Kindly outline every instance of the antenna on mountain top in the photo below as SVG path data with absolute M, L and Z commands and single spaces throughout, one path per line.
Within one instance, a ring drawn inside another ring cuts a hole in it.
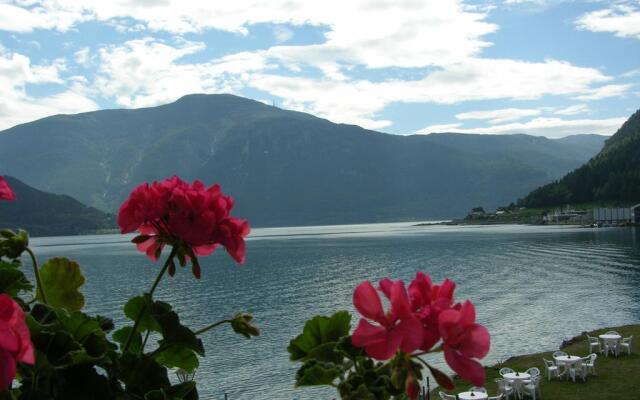
M 274 108 L 278 107 L 276 105 L 275 99 L 273 99 L 272 101 L 272 105 Z

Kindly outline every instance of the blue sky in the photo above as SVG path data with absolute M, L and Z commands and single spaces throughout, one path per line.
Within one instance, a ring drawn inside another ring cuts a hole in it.
M 422 134 L 445 131 L 485 134 L 524 133 L 554 137 L 583 133 L 613 134 L 623 121 L 640 106 L 640 1 L 498 0 L 488 1 L 410 0 L 243 1 L 151 0 L 47 0 L 0 0 L 0 129 L 58 113 L 73 113 L 108 108 L 139 108 L 168 103 L 188 93 L 232 93 L 341 122 L 396 134 Z

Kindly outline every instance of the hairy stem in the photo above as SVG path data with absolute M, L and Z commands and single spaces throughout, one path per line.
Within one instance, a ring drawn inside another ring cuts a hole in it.
M 35 255 L 31 249 L 27 247 L 26 251 L 29 255 L 31 259 L 35 277 L 36 281 L 37 289 L 40 295 L 41 299 L 44 304 L 48 304 L 46 295 L 40 276 L 36 258 Z
M 218 321 L 199 330 L 195 332 L 194 331 L 195 335 L 199 335 L 208 331 L 216 327 L 225 323 L 230 323 L 233 321 L 228 319 L 226 320 L 222 320 Z
M 151 288 L 148 296 L 152 299 L 155 291 L 160 281 L 167 270 L 170 264 L 176 253 L 176 249 L 177 248 L 173 247 L 169 256 L 166 260 L 162 268 L 158 274 Z M 139 325 L 146 310 L 146 301 L 142 306 L 142 307 L 134 323 L 133 329 L 132 329 L 122 350 L 122 354 L 126 353 L 130 346 L 134 335 L 137 331 Z

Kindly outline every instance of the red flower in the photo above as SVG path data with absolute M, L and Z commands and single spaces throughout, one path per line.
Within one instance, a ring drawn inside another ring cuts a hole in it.
M 423 337 L 423 342 L 420 347 L 421 350 L 428 351 L 439 341 L 441 337 L 438 326 L 438 318 L 441 312 L 452 307 L 454 303 L 454 297 L 455 283 L 449 279 L 445 279 L 441 285 L 433 285 L 429 276 L 421 272 L 417 272 L 416 277 L 410 284 L 408 290 L 413 310 L 423 325 L 424 330 Z
M 33 344 L 32 344 L 29 331 L 25 321 L 25 316 L 23 311 L 17 303 L 5 294 L 0 294 L 0 389 L 4 390 L 8 388 L 16 375 L 16 363 L 21 362 L 32 365 L 35 361 Z
M 443 341 L 444 357 L 449 366 L 462 378 L 477 386 L 483 386 L 485 376 L 484 367 L 473 358 L 483 358 L 488 354 L 490 347 L 490 336 L 488 330 L 483 326 L 476 323 L 475 307 L 469 300 L 455 308 L 442 311 L 439 316 L 439 328 Z
M 16 199 L 15 193 L 13 191 L 4 178 L 4 177 L 0 176 L 0 200 L 7 200 L 11 201 Z
M 207 188 L 198 179 L 191 185 L 175 176 L 162 182 L 144 183 L 135 188 L 120 208 L 118 222 L 122 233 L 129 233 L 138 230 L 141 235 L 134 240 L 140 251 L 145 252 L 150 259 L 157 260 L 166 244 L 176 247 L 181 258 L 186 260 L 201 255 L 211 254 L 219 244 L 225 247 L 229 254 L 240 264 L 245 260 L 245 238 L 250 232 L 249 222 L 229 216 L 234 204 L 233 198 L 222 194 L 218 184 Z M 194 258 L 194 274 L 200 270 Z
M 364 318 L 360 319 L 359 323 L 352 336 L 353 345 L 364 348 L 368 355 L 379 360 L 386 360 L 392 357 L 399 349 L 406 353 L 410 353 L 417 349 L 422 342 L 422 326 L 416 317 L 412 314 L 407 293 L 402 281 L 393 282 L 387 279 L 380 282 L 380 289 L 391 302 L 391 310 L 385 314 L 379 295 L 370 282 L 366 281 L 357 286 L 353 295 L 353 302 L 355 307 Z M 373 320 L 380 325 L 372 324 L 367 320 Z

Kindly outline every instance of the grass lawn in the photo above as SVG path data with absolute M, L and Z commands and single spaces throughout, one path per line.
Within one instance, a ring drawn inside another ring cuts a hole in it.
M 497 386 L 493 379 L 500 378 L 499 372 L 500 368 L 507 367 L 511 368 L 518 372 L 522 372 L 531 367 L 538 367 L 544 376 L 540 386 L 543 399 L 548 400 L 640 400 L 640 325 L 625 326 L 602 329 L 590 332 L 590 336 L 597 336 L 611 330 L 618 331 L 624 338 L 633 335 L 632 356 L 625 355 L 605 357 L 599 354 L 596 363 L 596 376 L 589 375 L 586 382 L 582 382 L 578 377 L 576 382 L 554 379 L 548 382 L 542 358 L 551 359 L 554 351 L 513 357 L 498 365 L 486 367 L 486 386 L 490 396 L 495 396 L 497 392 Z M 583 334 L 572 339 L 562 350 L 571 355 L 585 356 L 589 354 L 587 335 Z M 451 394 L 466 391 L 471 385 L 469 383 L 455 378 L 456 388 L 453 392 L 445 392 Z M 431 399 L 439 399 L 438 393 L 441 389 L 437 389 L 432 392 Z

